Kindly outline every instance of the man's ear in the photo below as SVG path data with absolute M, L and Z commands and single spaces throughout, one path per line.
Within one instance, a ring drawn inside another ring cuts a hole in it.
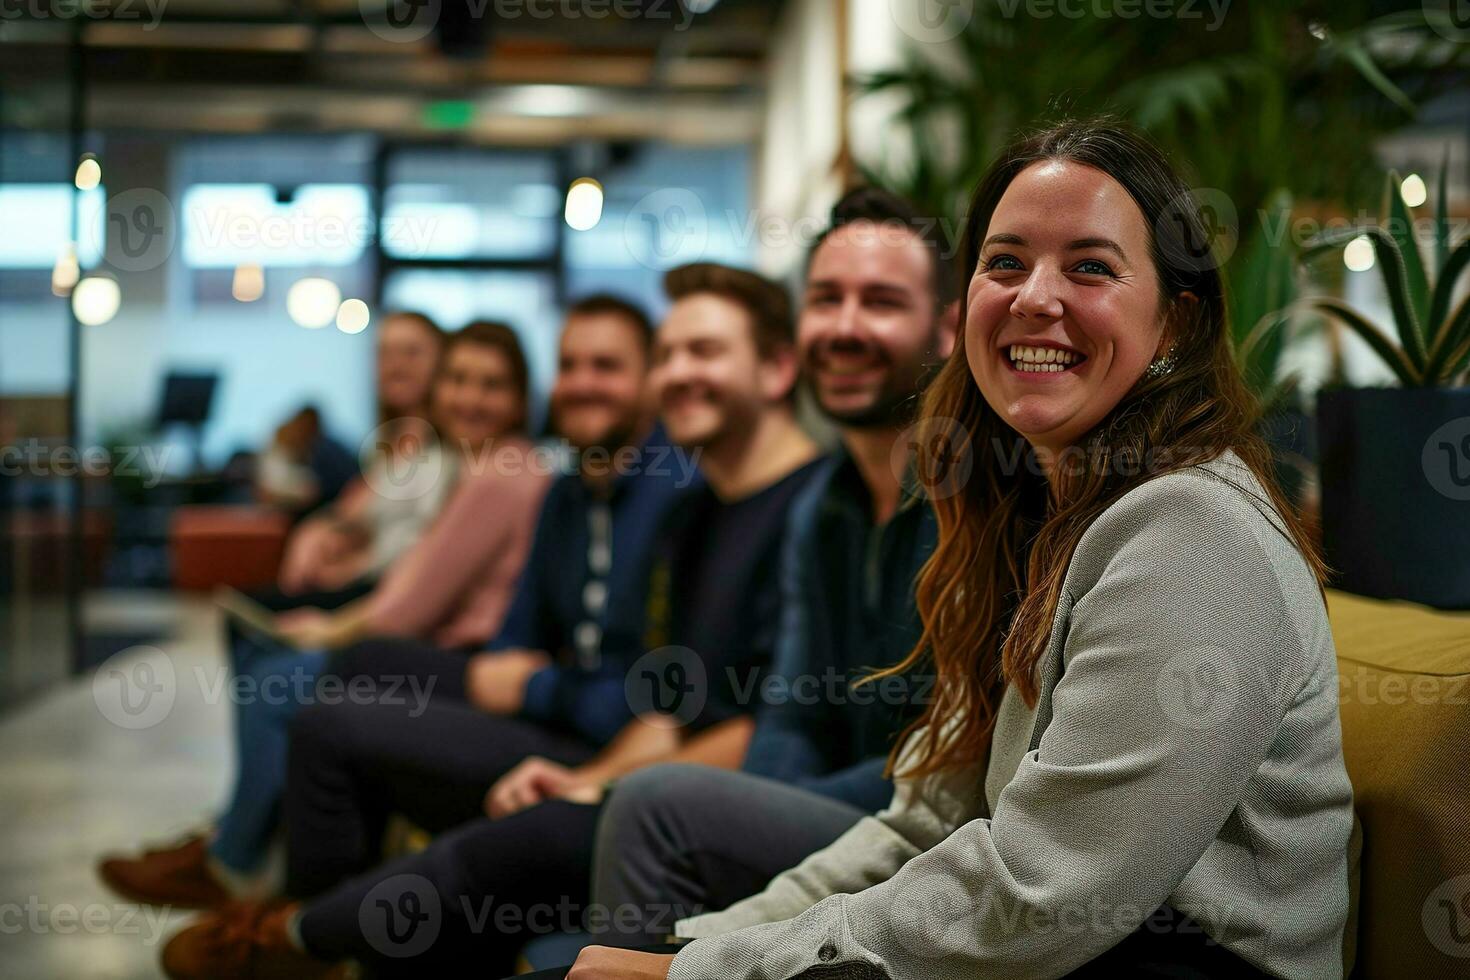
M 955 347 L 959 325 L 959 301 L 955 300 L 943 308 L 939 314 L 938 331 L 938 347 L 937 354 L 942 359 L 948 359 Z
M 788 397 L 798 381 L 799 363 L 795 347 L 791 345 L 782 345 L 759 357 L 759 368 L 763 398 L 769 403 L 775 403 L 783 401 Z

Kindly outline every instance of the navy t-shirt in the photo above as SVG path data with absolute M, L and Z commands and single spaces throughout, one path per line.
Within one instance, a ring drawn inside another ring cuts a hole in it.
M 779 567 L 791 503 L 822 469 L 821 458 L 803 465 L 767 487 L 734 501 L 722 501 L 708 485 L 678 501 L 668 516 L 650 576 L 644 647 L 652 653 L 673 648 L 652 666 L 644 695 L 636 676 L 629 685 L 639 708 L 664 711 L 695 732 L 755 708 L 762 678 L 773 657 L 781 606 Z M 672 677 L 666 676 L 675 661 L 681 661 Z M 666 689 L 655 695 L 660 680 Z

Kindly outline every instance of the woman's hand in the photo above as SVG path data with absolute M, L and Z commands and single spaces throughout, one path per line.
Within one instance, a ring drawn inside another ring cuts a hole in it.
M 605 947 L 591 946 L 583 950 L 567 976 L 568 980 L 666 980 L 674 959 L 673 955 L 653 954 Z
M 485 812 L 493 819 L 502 818 L 550 799 L 565 799 L 573 802 L 590 804 L 599 802 L 603 794 L 602 784 L 576 770 L 543 758 L 534 756 L 526 759 L 495 783 L 487 794 L 485 802 Z

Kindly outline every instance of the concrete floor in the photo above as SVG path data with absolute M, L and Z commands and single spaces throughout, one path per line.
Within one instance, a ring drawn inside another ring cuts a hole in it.
M 0 716 L 0 906 L 0 976 L 8 980 L 129 980 L 158 977 L 157 958 L 161 945 L 191 914 L 142 908 L 115 899 L 93 875 L 93 863 L 102 852 L 165 841 L 207 821 L 223 799 L 231 773 L 228 705 L 207 703 L 209 683 L 200 683 L 222 665 L 218 622 L 209 600 L 182 600 L 154 594 L 113 594 L 88 598 L 88 621 L 121 628 L 166 623 L 171 639 L 109 660 L 98 673 L 70 680 Z

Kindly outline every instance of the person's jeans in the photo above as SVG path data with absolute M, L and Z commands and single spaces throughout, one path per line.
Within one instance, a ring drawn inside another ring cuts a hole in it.
M 325 658 L 316 653 L 304 654 L 247 632 L 231 616 L 224 619 L 226 653 L 231 677 L 221 679 L 220 692 L 241 692 L 235 707 L 235 733 L 237 773 L 230 804 L 217 823 L 216 834 L 209 849 L 212 856 L 233 871 L 246 875 L 258 869 L 278 825 L 280 792 L 284 779 L 286 725 L 295 708 L 288 704 L 264 704 L 258 694 L 261 684 L 273 677 L 288 678 L 297 666 L 314 676 L 320 671 Z M 301 608 L 338 609 L 371 593 L 375 583 L 366 578 L 337 591 L 290 594 L 273 587 L 252 592 L 249 597 L 268 610 L 279 613 Z
M 314 695 L 315 682 L 328 658 L 322 651 L 299 651 L 240 636 L 233 647 L 235 677 L 220 690 L 235 693 L 235 704 L 237 772 L 230 804 L 218 822 L 209 853 L 228 868 L 244 875 L 259 868 L 279 823 L 281 793 L 284 788 L 290 718 Z
M 599 826 L 593 882 L 593 900 L 600 906 L 628 911 L 619 928 L 598 939 L 604 945 L 640 949 L 663 941 L 671 931 L 670 924 L 651 915 L 650 910 L 671 906 L 691 910 L 720 910 L 764 888 L 771 879 L 835 840 L 867 814 L 847 803 L 758 776 L 701 766 L 666 764 L 643 769 L 621 779 L 605 804 Z

